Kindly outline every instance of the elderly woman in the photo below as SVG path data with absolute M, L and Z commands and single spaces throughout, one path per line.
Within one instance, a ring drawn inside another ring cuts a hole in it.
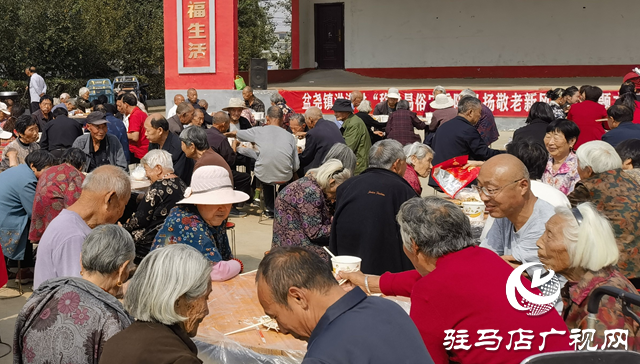
M 283 112 L 283 128 L 287 129 L 289 126 L 289 118 L 296 112 L 286 104 L 286 100 L 277 92 L 271 94 L 270 99 L 272 106 L 278 106 Z
M 553 122 L 556 118 L 551 107 L 547 103 L 541 102 L 537 102 L 532 105 L 525 123 L 526 125 L 516 130 L 513 135 L 513 142 L 517 142 L 524 139 L 528 139 L 545 147 L 545 143 L 544 139 L 546 135 L 548 125 Z
M 339 143 L 335 143 L 332 147 L 327 153 L 324 158 L 322 163 L 324 163 L 331 159 L 337 159 L 343 164 L 344 168 L 354 171 L 357 163 L 357 159 L 355 153 L 345 144 Z
M 182 244 L 176 244 L 153 251 L 142 261 L 128 287 L 124 302 L 125 309 L 136 319 L 133 324 L 106 342 L 100 364 L 141 363 L 174 364 L 172 363 L 203 363 L 198 359 L 196 346 L 190 338 L 196 336 L 199 325 L 209 313 L 207 299 L 211 291 L 211 262 L 203 257 L 196 249 Z
M 345 169 L 342 163 L 336 159 L 330 159 L 319 167 L 308 171 L 306 176 L 293 182 L 280 191 L 275 202 L 275 217 L 273 227 L 273 233 L 272 248 L 282 246 L 301 246 L 318 254 L 326 261 L 330 261 L 330 255 L 321 247 L 329 245 L 330 232 L 332 221 L 332 215 L 327 201 L 331 202 L 335 201 L 337 187 L 350 177 L 352 173 L 349 169 Z
M 79 96 L 76 100 L 76 107 L 80 109 L 83 112 L 87 111 L 85 110 L 91 108 L 91 104 L 89 100 L 90 92 L 88 88 L 86 87 L 81 87 L 78 93 Z
M 580 179 L 577 169 L 577 158 L 573 150 L 575 144 L 580 133 L 580 129 L 572 121 L 564 119 L 558 119 L 547 126 L 544 143 L 549 153 L 549 159 L 542 177 L 542 182 L 556 188 L 565 194 L 572 192 L 576 184 Z
M 60 160 L 60 164 L 45 170 L 40 177 L 36 188 L 29 234 L 29 240 L 35 243 L 39 242 L 45 230 L 51 221 L 63 210 L 75 203 L 80 196 L 84 179 L 84 175 L 81 171 L 86 160 L 86 155 L 79 149 L 75 148 L 71 148 L 64 151 Z
M 434 101 L 436 99 L 438 95 L 442 94 L 446 95 L 446 89 L 442 86 L 439 85 L 434 88 L 432 93 Z M 433 106 L 433 102 L 431 103 L 427 103 L 425 109 L 425 114 L 428 113 L 432 113 L 436 110 Z
M 592 202 L 601 213 L 611 222 L 621 255 L 618 266 L 621 272 L 635 285 L 640 288 L 640 255 L 638 251 L 640 247 L 640 217 L 638 213 L 640 206 L 640 186 L 633 177 L 622 170 L 622 160 L 611 145 L 602 141 L 592 141 L 583 145 L 577 152 L 578 164 L 578 169 L 581 179 L 576 185 L 575 190 L 567 196 L 573 207 L 582 202 Z
M 410 110 L 409 102 L 405 100 L 399 100 L 397 104 L 396 110 L 389 118 L 386 127 L 386 135 L 388 139 L 394 139 L 398 141 L 403 145 L 421 141 L 420 135 L 414 133 L 414 129 L 424 130 L 427 126 L 423 121 L 419 120 L 415 113 Z
M 419 177 L 425 178 L 429 178 L 429 174 L 432 166 L 431 164 L 434 154 L 433 150 L 428 146 L 419 142 L 415 142 L 407 145 L 403 148 L 406 158 L 407 167 L 403 178 L 409 183 L 419 196 L 422 194 L 422 188 Z
M 614 235 L 608 220 L 598 212 L 591 203 L 583 203 L 572 209 L 565 207 L 556 207 L 556 214 L 547 221 L 545 232 L 537 242 L 539 258 L 546 268 L 552 270 L 568 279 L 568 290 L 561 290 L 564 307 L 562 315 L 569 329 L 587 329 L 587 309 L 590 293 L 600 286 L 611 286 L 634 294 L 638 293 L 633 285 L 616 267 L 619 257 L 619 252 Z M 628 329 L 628 349 L 636 351 L 640 348 L 639 325 L 631 318 L 623 315 L 621 304 L 613 297 L 607 296 L 600 302 L 597 317 L 598 322 L 592 344 L 601 346 L 605 340 L 604 330 L 613 329 Z M 635 308 L 636 314 L 640 314 L 640 309 Z
M 358 113 L 354 114 L 357 116 L 364 122 L 367 127 L 372 144 L 384 138 L 384 131 L 386 127 L 386 123 L 381 123 L 377 121 L 370 115 L 372 108 L 368 100 L 363 100 L 358 107 Z
M 423 198 L 412 198 L 402 205 L 397 216 L 405 253 L 416 269 L 400 273 L 386 273 L 381 276 L 365 275 L 361 272 L 347 273 L 339 272 L 337 278 L 348 280 L 368 293 L 382 293 L 388 296 L 404 296 L 412 298 L 410 315 L 420 332 L 434 363 L 443 364 L 451 362 L 462 363 L 518 363 L 540 350 L 538 344 L 525 351 L 506 350 L 505 344 L 495 351 L 488 351 L 481 347 L 462 348 L 453 346 L 451 331 L 466 330 L 474 335 L 479 330 L 490 328 L 498 331 L 500 335 L 524 327 L 537 333 L 551 330 L 566 331 L 566 327 L 560 316 L 554 313 L 540 316 L 529 316 L 527 312 L 513 309 L 505 294 L 505 285 L 513 270 L 511 266 L 490 250 L 475 246 L 469 220 L 457 205 L 433 196 Z M 570 349 L 568 336 L 548 336 L 543 352 L 565 350 Z M 482 284 L 458 284 L 476 276 L 482 271 Z M 531 283 L 522 276 L 521 281 L 526 289 L 531 290 Z
M 55 358 L 55 362 L 97 364 L 100 360 L 105 342 L 119 332 L 131 325 L 132 321 L 118 300 L 123 294 L 123 286 L 130 276 L 133 267 L 134 251 L 134 244 L 130 236 L 123 228 L 116 225 L 102 225 L 93 229 L 82 245 L 81 262 L 82 268 L 80 272 L 82 277 L 59 277 L 44 282 L 31 296 L 18 315 L 15 330 L 14 363 L 46 363 Z
M 22 283 L 29 283 L 33 278 L 32 268 L 34 267 L 32 246 L 27 239 L 37 183 L 43 171 L 55 163 L 54 157 L 48 152 L 44 150 L 36 150 L 26 157 L 25 163 L 0 173 L 0 184 L 2 192 L 2 198 L 0 198 L 0 245 L 6 257 L 13 260 L 22 261 L 22 269 L 15 278 Z
M 25 157 L 34 150 L 41 149 L 37 141 L 39 137 L 38 131 L 39 127 L 37 121 L 28 115 L 22 115 L 17 119 L 15 126 L 15 130 L 18 134 L 18 138 L 9 143 L 3 150 L 0 166 L 0 172 L 25 162 Z
M 187 185 L 174 173 L 171 153 L 164 150 L 156 149 L 149 152 L 141 159 L 141 163 L 151 184 L 138 206 L 137 210 L 123 227 L 132 234 L 136 248 L 136 265 L 140 262 L 149 252 L 158 231 L 162 226 L 169 212 L 183 198 Z
M 189 245 L 195 248 L 209 260 L 214 263 L 210 278 L 215 281 L 223 281 L 234 277 L 242 271 L 242 263 L 238 260 L 233 258 L 226 232 L 226 220 L 234 203 L 244 202 L 250 197 L 246 194 L 233 189 L 229 174 L 225 168 L 217 166 L 203 166 L 194 171 L 191 186 L 185 191 L 183 200 L 179 201 L 177 206 L 172 209 L 156 236 L 151 250 L 172 244 L 180 243 Z

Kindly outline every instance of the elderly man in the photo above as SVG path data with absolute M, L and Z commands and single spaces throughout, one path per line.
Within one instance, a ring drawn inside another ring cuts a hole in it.
M 494 156 L 505 152 L 497 150 L 490 149 L 482 138 L 475 126 L 479 122 L 482 111 L 482 104 L 479 99 L 472 97 L 466 97 L 461 99 L 458 105 L 458 116 L 441 125 L 437 130 L 432 142 L 432 147 L 435 153 L 432 164 L 437 165 L 452 158 L 462 156 L 468 156 L 471 166 L 480 166 L 483 162 Z M 435 188 L 440 189 L 432 177 L 430 178 L 429 185 Z
M 307 126 L 306 124 L 304 115 L 300 114 L 295 114 L 291 116 L 290 120 L 294 120 L 290 123 L 290 130 L 292 134 L 296 137 L 304 137 L 306 134 Z
M 333 145 L 337 143 L 346 143 L 339 130 L 335 124 L 322 118 L 322 113 L 320 109 L 316 107 L 310 107 L 305 113 L 305 120 L 309 130 L 306 135 L 305 150 L 299 155 L 300 163 L 300 168 L 304 168 L 305 172 L 310 169 L 320 167 L 324 158 Z
M 223 134 L 229 130 L 230 118 L 226 112 L 220 111 L 213 114 L 213 123 L 212 127 L 206 130 L 207 140 L 211 148 L 221 156 L 222 156 L 229 166 L 236 166 L 236 144 L 230 145 L 227 137 Z
M 59 97 L 59 103 L 52 108 L 52 112 L 53 111 L 59 108 L 63 108 L 68 111 L 70 111 L 72 110 L 69 110 L 67 104 L 71 98 L 71 96 L 67 93 L 62 93 Z
M 356 170 L 352 172 L 356 175 L 361 173 L 368 167 L 368 154 L 371 147 L 371 142 L 367 128 L 363 121 L 353 113 L 353 109 L 349 100 L 343 99 L 337 99 L 334 104 L 332 109 L 337 120 L 342 121 L 342 132 L 346 145 L 353 150 L 357 158 Z
M 578 160 L 578 169 L 581 179 L 577 184 L 573 192 L 568 195 L 569 200 L 574 207 L 583 202 L 591 202 L 611 222 L 620 252 L 618 268 L 636 287 L 640 287 L 640 243 L 640 217 L 638 213 L 640 209 L 640 186 L 633 177 L 622 170 L 622 160 L 611 145 L 602 141 L 592 141 L 582 145 L 576 152 Z
M 83 172 L 90 172 L 103 165 L 114 165 L 119 167 L 126 171 L 129 167 L 122 147 L 116 136 L 107 133 L 107 121 L 104 113 L 97 111 L 91 113 L 86 119 L 87 128 L 90 133 L 82 135 L 75 140 L 72 147 L 80 149 L 86 154 L 87 158 Z
M 137 99 L 133 94 L 127 93 L 122 98 L 122 113 L 128 117 L 128 131 L 127 135 L 129 140 L 129 147 L 132 155 L 131 158 L 131 163 L 139 163 L 139 160 L 147 153 L 149 143 L 145 135 L 144 123 L 148 115 L 137 106 Z
M 196 89 L 194 88 L 190 88 L 187 92 L 187 101 L 195 108 L 202 108 L 199 104 L 198 94 Z
M 205 99 L 201 99 L 197 102 L 200 107 L 199 109 L 202 111 L 204 123 L 206 125 L 212 125 L 212 116 L 207 112 L 208 108 L 208 103 Z
M 615 147 L 622 142 L 629 139 L 636 139 L 640 138 L 640 125 L 633 122 L 634 118 L 634 111 L 628 107 L 623 105 L 613 105 L 607 110 L 608 120 L 608 124 L 611 130 L 604 134 L 601 139 Z M 638 107 L 636 103 L 636 108 Z
M 221 110 L 228 112 L 230 119 L 229 131 L 231 132 L 239 130 L 245 130 L 251 128 L 251 124 L 249 120 L 242 116 L 241 116 L 243 109 L 246 109 L 245 103 L 242 99 L 238 98 L 231 98 L 227 107 L 226 107 Z
M 353 91 L 350 96 L 350 100 L 353 108 L 354 110 L 358 108 L 360 105 L 360 104 L 364 99 L 362 92 L 358 91 Z
M 496 125 L 494 116 L 492 111 L 486 105 L 482 104 L 481 106 L 482 108 L 480 118 L 478 122 L 475 126 L 484 141 L 489 146 L 499 138 L 499 133 Z M 478 98 L 477 94 L 470 89 L 464 89 L 460 94 L 460 101 L 466 97 Z
M 186 101 L 182 94 L 176 94 L 173 99 L 174 105 L 167 111 L 166 118 L 169 119 L 173 116 L 176 115 L 178 105 Z
M 288 183 L 299 168 L 299 161 L 296 143 L 289 133 L 282 128 L 283 118 L 283 111 L 277 106 L 271 106 L 267 112 L 267 126 L 235 131 L 226 134 L 231 137 L 235 136 L 240 141 L 255 143 L 260 154 L 251 148 L 238 147 L 238 153 L 246 155 L 256 159 L 254 172 L 257 179 L 262 183 L 266 209 L 265 214 L 269 219 L 273 217 L 274 206 L 276 191 L 276 186 Z
M 311 363 L 433 363 L 417 329 L 409 317 L 399 306 L 380 297 L 369 297 L 360 288 L 356 288 L 347 293 L 338 284 L 327 264 L 316 254 L 299 247 L 275 248 L 261 261 L 256 276 L 258 298 L 266 314 L 276 320 L 281 332 L 308 342 L 308 350 L 302 362 Z
M 193 117 L 190 123 L 184 126 L 185 128 L 193 126 L 202 127 L 205 123 L 204 118 L 205 120 L 205 115 L 207 115 L 202 109 L 196 108 L 195 107 Z M 206 128 L 205 124 L 204 128 Z
M 39 109 L 32 113 L 32 118 L 38 123 L 40 132 L 44 130 L 45 125 L 53 119 L 53 115 L 51 112 L 53 104 L 53 99 L 48 95 L 43 95 L 40 100 L 39 105 Z
M 424 122 L 419 119 L 415 113 L 411 111 L 409 102 L 405 100 L 400 100 L 397 104 L 397 111 L 392 114 L 389 118 L 385 129 L 387 138 L 397 140 L 403 145 L 410 144 L 416 142 L 421 142 L 420 136 L 414 132 L 414 129 L 424 130 L 427 126 Z
M 102 166 L 87 175 L 83 183 L 82 192 L 78 200 L 66 209 L 62 210 L 58 216 L 53 219 L 45 231 L 39 243 L 38 252 L 38 258 L 35 265 L 34 290 L 42 283 L 48 279 L 67 276 L 80 277 L 81 270 L 80 257 L 83 242 L 92 229 L 99 225 L 116 223 L 123 213 L 131 194 L 131 187 L 129 176 L 121 169 L 114 166 Z
M 190 124 L 194 116 L 194 109 L 193 105 L 189 102 L 183 102 L 177 106 L 175 115 L 167 119 L 169 126 L 169 131 L 179 136 L 184 128 L 184 126 Z
M 83 131 L 80 123 L 68 117 L 66 109 L 62 108 L 58 108 L 52 112 L 54 119 L 46 124 L 43 129 L 40 141 L 40 147 L 51 152 L 56 158 L 60 158 L 63 152 L 72 146 L 77 138 L 83 135 Z
M 111 134 L 117 137 L 123 149 L 127 163 L 129 163 L 131 159 L 131 154 L 129 150 L 129 143 L 127 135 L 127 128 L 122 120 L 116 117 L 115 115 L 117 112 L 116 106 L 112 104 L 107 104 L 103 105 L 97 105 L 94 107 L 94 111 L 104 112 L 106 116 L 104 118 L 108 121 L 107 125 L 108 129 L 108 134 Z
M 493 250 L 514 268 L 523 263 L 539 262 L 536 243 L 545 231 L 545 225 L 549 218 L 555 214 L 554 207 L 542 199 L 537 198 L 532 192 L 530 176 L 526 166 L 515 156 L 504 154 L 492 158 L 482 166 L 478 179 L 477 189 L 482 200 L 485 204 L 486 210 L 495 221 L 480 246 Z
M 32 113 L 39 109 L 39 105 L 41 97 L 45 95 L 47 90 L 47 86 L 44 80 L 40 75 L 36 73 L 36 68 L 32 66 L 26 69 L 25 68 L 25 73 L 29 78 L 29 83 L 28 88 L 31 102 L 30 107 L 31 114 Z
M 395 218 L 401 205 L 409 199 L 417 196 L 416 192 L 403 177 L 406 169 L 406 157 L 401 144 L 394 140 L 383 140 L 374 144 L 369 153 L 369 168 L 359 176 L 348 179 L 337 188 L 336 198 L 337 202 L 331 231 L 330 248 L 336 255 L 352 255 L 362 258 L 361 270 L 366 273 L 381 274 L 387 271 L 400 272 L 412 269 L 412 264 L 403 251 L 401 237 Z
M 187 162 L 187 158 L 181 147 L 181 141 L 179 137 L 173 133 L 169 131 L 169 123 L 161 114 L 156 113 L 148 116 L 144 124 L 146 136 L 149 141 L 149 151 L 156 149 L 161 149 L 170 153 L 172 158 L 174 174 L 181 178 L 187 185 L 190 185 L 191 177 L 193 171 L 192 164 Z
M 398 88 L 389 88 L 387 95 L 387 100 L 382 101 L 375 106 L 373 113 L 373 115 L 391 115 L 395 110 L 396 112 L 396 107 L 398 102 L 401 98 Z
M 207 165 L 219 166 L 225 168 L 228 172 L 231 179 L 232 177 L 232 170 L 224 159 L 209 146 L 206 133 L 202 128 L 187 128 L 180 134 L 181 148 L 187 158 L 193 160 L 193 168 L 192 172 L 199 167 Z
M 252 87 L 246 86 L 242 91 L 242 96 L 245 102 L 245 106 L 251 109 L 256 112 L 260 112 L 264 113 L 266 109 L 264 103 L 254 95 L 254 91 Z

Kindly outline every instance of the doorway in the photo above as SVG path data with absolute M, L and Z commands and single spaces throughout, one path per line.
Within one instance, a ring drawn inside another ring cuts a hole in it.
M 318 69 L 344 69 L 345 65 L 344 30 L 344 3 L 330 3 L 328 4 L 314 4 L 315 18 L 315 59 Z

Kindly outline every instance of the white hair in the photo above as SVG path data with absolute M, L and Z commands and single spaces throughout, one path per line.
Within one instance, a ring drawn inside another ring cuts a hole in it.
M 104 165 L 97 168 L 87 175 L 82 185 L 82 191 L 99 192 L 105 192 L 114 191 L 117 197 L 121 199 L 125 197 L 129 197 L 131 193 L 131 182 L 127 173 L 119 167 L 111 165 Z
M 310 170 L 306 173 L 314 175 L 316 181 L 322 190 L 327 190 L 330 186 L 330 180 L 334 178 L 336 185 L 340 185 L 345 181 L 352 176 L 352 171 L 349 169 L 344 167 L 342 162 L 337 159 L 329 159 L 323 163 L 320 167 Z
M 175 311 L 175 305 L 179 298 L 184 296 L 188 301 L 201 297 L 207 292 L 212 266 L 210 261 L 194 248 L 185 244 L 174 244 L 152 251 L 143 259 L 129 285 L 124 300 L 124 307 L 136 320 L 150 322 L 157 322 L 167 325 L 171 325 L 188 320 Z
M 174 171 L 173 166 L 172 157 L 170 153 L 164 150 L 160 149 L 155 149 L 150 151 L 141 159 L 140 163 L 148 167 L 153 168 L 159 165 L 164 169 L 172 172 Z
M 404 145 L 403 150 L 406 156 L 406 163 L 410 165 L 414 165 L 413 164 L 410 157 L 415 155 L 418 160 L 421 160 L 428 155 L 434 156 L 434 151 L 428 146 L 422 143 L 418 142 L 413 142 L 415 143 Z
M 477 98 L 477 94 L 472 90 L 469 88 L 462 90 L 460 94 L 460 98 L 468 97 L 472 97 Z
M 601 214 L 596 210 L 595 206 L 590 203 L 583 203 L 577 206 L 577 208 L 584 219 L 579 226 L 576 218 L 570 209 L 564 206 L 555 207 L 556 214 L 562 217 L 565 223 L 563 227 L 564 241 L 569 256 L 571 267 L 578 267 L 594 271 L 598 271 L 608 266 L 615 265 L 619 258 L 619 249 L 616 242 L 614 233 L 609 221 Z
M 576 152 L 577 157 L 581 168 L 591 167 L 594 173 L 602 173 L 611 170 L 622 168 L 622 160 L 613 147 L 607 142 L 595 140 L 586 143 L 580 146 Z
M 135 255 L 135 247 L 133 239 L 129 233 L 121 226 L 112 224 L 106 224 L 95 227 L 86 238 L 82 246 L 81 253 L 81 263 L 83 268 L 90 272 L 97 272 L 101 274 L 107 275 L 117 271 L 127 261 L 133 262 Z
M 79 94 L 77 95 L 81 96 L 90 91 L 89 90 L 87 87 L 82 87 L 81 89 L 80 87 Z
M 67 93 L 62 93 L 59 98 L 61 99 L 59 100 L 65 99 L 69 99 L 70 97 L 71 96 Z
M 435 94 L 436 91 L 438 91 L 444 94 L 446 94 L 446 89 L 442 86 L 439 85 L 434 88 L 433 93 Z
M 363 100 L 358 107 L 358 109 L 359 111 L 368 113 L 372 111 L 371 105 L 369 101 L 367 100 Z

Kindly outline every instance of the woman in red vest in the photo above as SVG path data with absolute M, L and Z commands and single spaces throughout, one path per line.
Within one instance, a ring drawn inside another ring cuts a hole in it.
M 607 118 L 607 113 L 605 107 L 597 102 L 602 95 L 602 90 L 596 86 L 590 86 L 585 88 L 585 101 L 572 105 L 568 114 L 567 119 L 574 121 L 580 129 L 580 134 L 576 143 L 573 149 L 578 149 L 580 145 L 593 140 L 600 140 L 605 131 L 602 122 L 598 120 Z

